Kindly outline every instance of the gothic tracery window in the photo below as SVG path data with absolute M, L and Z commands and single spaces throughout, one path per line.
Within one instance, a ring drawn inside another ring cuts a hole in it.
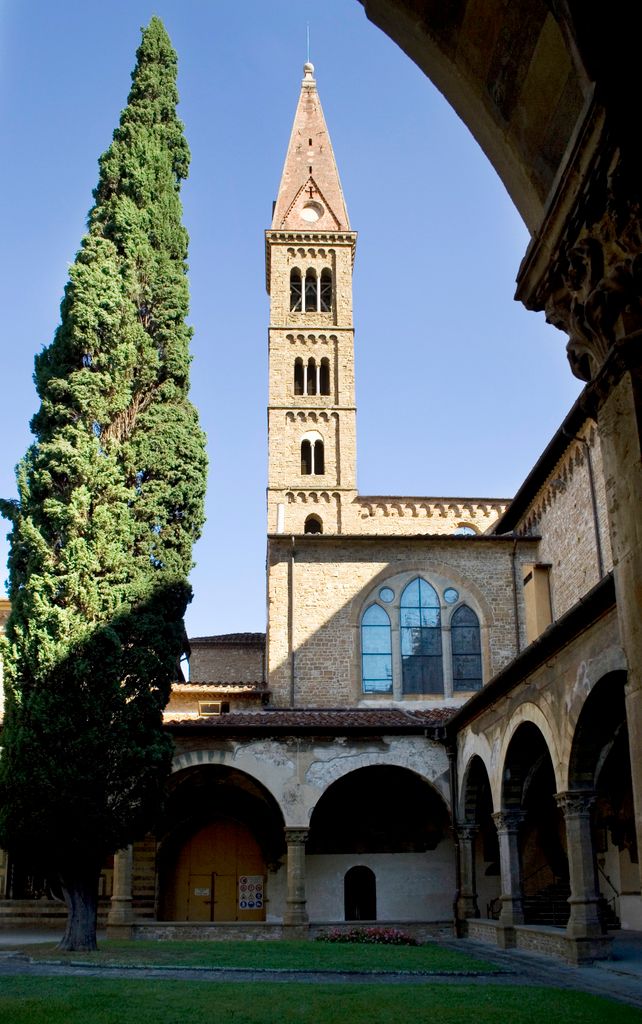
M 482 669 L 480 632 L 479 621 L 474 611 L 464 604 L 456 609 L 451 620 L 451 639 L 452 651 L 453 691 L 465 691 L 481 689 L 482 684 Z
M 439 598 L 434 588 L 421 577 L 417 577 L 407 585 L 402 594 L 400 606 L 400 628 L 402 671 L 402 693 L 444 693 L 440 605 Z
M 373 675 L 372 664 L 365 656 L 386 653 L 390 672 L 390 688 L 384 692 L 395 693 L 395 697 L 450 695 L 478 690 L 483 684 L 482 637 L 479 617 L 460 592 L 460 583 L 455 587 L 446 579 L 433 580 L 434 585 L 422 576 L 412 577 L 405 573 L 400 577 L 388 579 L 373 589 L 360 620 L 363 693 L 385 691 L 373 687 L 372 680 L 381 678 Z M 384 652 L 372 649 L 378 633 L 365 630 L 366 626 L 377 625 L 382 626 L 390 625 L 392 646 Z
M 384 609 L 378 604 L 372 604 L 366 610 L 361 619 L 362 685 L 364 693 L 392 693 L 392 655 L 390 618 Z

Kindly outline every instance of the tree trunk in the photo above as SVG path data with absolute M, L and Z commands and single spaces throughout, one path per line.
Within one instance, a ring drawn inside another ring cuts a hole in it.
M 68 913 L 65 931 L 58 945 L 58 949 L 68 951 L 92 951 L 97 949 L 96 930 L 97 918 L 98 886 L 100 867 L 84 867 L 60 875 L 60 879 Z

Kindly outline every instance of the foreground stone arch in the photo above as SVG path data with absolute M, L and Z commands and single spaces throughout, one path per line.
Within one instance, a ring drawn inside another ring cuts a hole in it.
M 632 763 L 642 762 L 642 632 L 639 625 L 639 581 L 642 577 L 642 538 L 638 525 L 642 496 L 642 303 L 638 281 L 642 255 L 642 159 L 639 153 L 637 122 L 640 96 L 635 9 L 627 4 L 605 9 L 568 0 L 518 0 L 510 4 L 472 0 L 450 5 L 434 0 L 361 0 L 368 18 L 388 34 L 433 81 L 466 124 L 497 171 L 529 229 L 532 239 L 519 271 L 517 297 L 529 309 L 546 312 L 547 320 L 568 336 L 567 352 L 573 374 L 590 384 L 583 397 L 586 410 L 597 420 L 605 475 L 611 545 L 614 558 L 620 632 L 628 669 L 626 700 Z M 635 773 L 633 784 L 638 847 L 642 847 L 642 782 Z

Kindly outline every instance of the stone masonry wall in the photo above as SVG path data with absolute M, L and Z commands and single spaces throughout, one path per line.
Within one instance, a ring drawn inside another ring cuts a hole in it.
M 365 539 L 296 538 L 293 558 L 290 538 L 270 538 L 268 572 L 269 627 L 268 644 L 269 685 L 274 705 L 287 706 L 291 702 L 292 670 L 289 641 L 291 632 L 294 650 L 294 703 L 299 706 L 350 706 L 362 702 L 359 619 L 378 588 L 395 577 L 397 590 L 419 573 L 442 589 L 449 584 L 456 587 L 478 615 L 482 629 L 484 676 L 486 681 L 516 655 L 515 599 L 518 603 L 522 646 L 525 642 L 523 624 L 522 563 L 535 560 L 536 542 L 521 541 L 514 566 L 512 542 L 465 537 L 456 539 L 431 538 L 412 540 L 379 538 Z M 445 626 L 452 609 L 443 604 L 442 613 Z M 292 590 L 292 613 L 288 616 L 290 586 Z
M 198 643 L 192 640 L 190 662 L 190 679 L 195 682 L 258 682 L 264 679 L 264 646 L 258 646 Z
M 596 540 L 586 445 L 583 441 L 570 440 L 568 448 L 538 492 L 521 521 L 517 525 L 517 532 L 542 535 L 537 560 L 550 564 L 550 582 L 553 619 L 559 618 L 599 581 Z M 588 442 L 594 478 L 600 537 L 605 574 L 613 568 L 609 536 L 600 441 L 593 421 L 587 421 L 578 435 Z

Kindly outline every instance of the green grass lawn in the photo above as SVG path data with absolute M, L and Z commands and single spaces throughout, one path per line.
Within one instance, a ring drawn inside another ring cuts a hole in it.
M 476 986 L 470 984 L 360 985 L 254 983 L 250 985 L 162 980 L 143 981 L 95 978 L 0 978 L 0 1020 L 18 1024 L 138 1024 L 142 1021 L 164 1024 L 263 1024 L 386 1024 L 399 1020 L 434 1021 L 443 1024 L 507 1024 L 557 1024 L 641 1024 L 642 1011 L 584 994 L 543 988 Z
M 131 942 L 103 941 L 97 953 L 62 953 L 49 943 L 22 947 L 26 954 L 38 959 L 69 960 L 110 964 L 139 964 L 305 970 L 324 971 L 389 971 L 486 973 L 498 970 L 492 963 L 431 943 L 419 947 L 328 943 L 304 941 L 255 941 Z

